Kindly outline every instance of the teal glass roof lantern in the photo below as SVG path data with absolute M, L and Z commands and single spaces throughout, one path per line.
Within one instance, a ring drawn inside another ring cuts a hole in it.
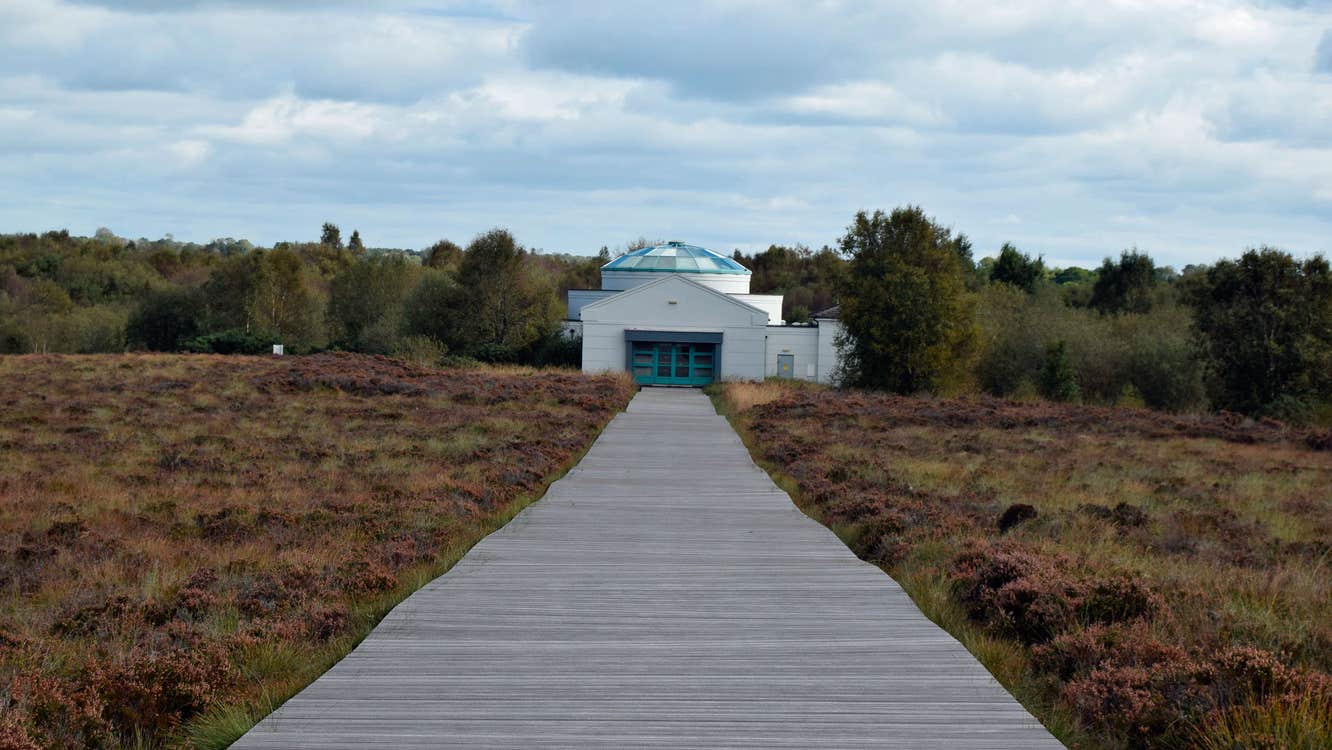
M 752 272 L 731 258 L 711 250 L 677 241 L 639 249 L 617 258 L 602 266 L 602 271 L 659 272 L 748 275 Z

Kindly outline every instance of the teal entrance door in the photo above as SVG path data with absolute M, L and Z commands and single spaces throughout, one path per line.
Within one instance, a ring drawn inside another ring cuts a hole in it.
M 669 385 L 702 386 L 714 381 L 716 344 L 702 343 L 633 342 L 631 358 L 633 375 L 637 383 L 649 385 Z

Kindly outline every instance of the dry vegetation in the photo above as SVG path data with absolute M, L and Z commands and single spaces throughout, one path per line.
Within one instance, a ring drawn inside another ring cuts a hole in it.
M 223 745 L 349 650 L 393 604 L 452 564 L 470 545 L 507 519 L 577 459 L 633 390 L 627 378 L 587 377 L 571 372 L 480 369 L 441 372 L 378 357 L 330 354 L 301 358 L 190 356 L 27 356 L 0 359 L 0 748 Z
M 1230 415 L 1185 418 L 1144 411 L 1005 401 L 919 399 L 767 383 L 725 386 L 720 398 L 758 457 L 794 490 L 807 512 L 834 528 L 859 554 L 891 572 L 931 617 L 955 634 L 1063 740 L 1078 747 L 1332 748 L 1332 431 L 1300 431 L 1272 421 L 1255 422 Z

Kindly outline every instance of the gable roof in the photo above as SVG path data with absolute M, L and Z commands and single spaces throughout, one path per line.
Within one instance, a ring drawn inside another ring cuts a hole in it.
M 751 312 L 759 313 L 767 317 L 769 312 L 683 275 L 670 274 L 646 283 L 638 285 L 583 306 L 582 311 L 594 310 L 604 305 L 620 301 L 645 290 L 664 284 L 673 283 L 680 283 L 687 284 L 736 306 Z
M 840 319 L 840 305 L 836 305 L 814 313 L 810 317 L 816 320 L 821 319 Z

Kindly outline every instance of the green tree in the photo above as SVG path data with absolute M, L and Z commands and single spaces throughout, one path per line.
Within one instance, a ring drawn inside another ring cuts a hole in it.
M 396 254 L 359 259 L 333 279 L 330 286 L 329 315 L 338 342 L 354 350 L 375 353 L 391 353 L 396 346 L 403 315 L 403 305 L 421 270 Z
M 559 321 L 558 301 L 554 284 L 542 276 L 528 260 L 528 254 L 506 229 L 494 229 L 475 238 L 465 252 L 458 273 L 468 325 L 466 339 L 470 347 L 497 346 L 516 351 L 524 349 L 556 328 Z
M 275 334 L 286 344 L 298 350 L 323 346 L 327 341 L 324 319 L 325 302 L 313 278 L 314 272 L 306 266 L 299 254 L 291 250 L 275 249 L 262 255 L 264 272 L 257 292 L 253 314 L 261 330 Z
M 321 347 L 327 340 L 324 322 L 324 300 L 316 282 L 317 274 L 296 251 L 282 247 L 269 251 L 257 251 L 225 259 L 212 274 L 202 290 L 206 301 L 205 328 L 211 332 L 234 330 L 253 337 L 273 337 L 297 350 Z
M 257 333 L 252 312 L 257 302 L 259 289 L 264 277 L 264 251 L 258 251 L 226 258 L 214 269 L 203 286 L 204 312 L 203 329 L 213 332 L 229 329 L 237 329 L 247 333 Z
M 1044 278 L 1045 270 L 1043 262 L 1040 258 L 1034 259 L 1022 253 L 1010 243 L 1004 243 L 996 260 L 990 271 L 990 281 L 995 282 L 1008 283 L 1029 293 L 1034 291 L 1038 282 Z
M 354 254 L 359 256 L 365 254 L 365 247 L 359 234 L 359 230 L 354 229 L 348 243 L 348 249 Z
M 455 350 L 463 348 L 467 343 L 464 330 L 466 316 L 462 291 L 452 275 L 444 271 L 428 267 L 423 270 L 421 278 L 403 302 L 404 331 L 410 336 L 426 338 L 446 348 Z
M 151 293 L 144 297 L 130 317 L 127 326 L 127 337 L 131 346 L 140 346 L 153 351 L 179 351 L 187 340 L 199 335 L 203 307 L 197 295 L 188 290 L 176 288 L 168 288 Z
M 1041 380 L 1041 392 L 1043 396 L 1054 401 L 1071 402 L 1079 400 L 1080 391 L 1076 375 L 1069 359 L 1065 342 L 1061 340 L 1053 343 L 1047 349 Z
M 461 263 L 463 251 L 459 245 L 447 239 L 441 239 L 426 250 L 423 257 L 423 265 L 433 268 L 456 270 Z
M 1248 251 L 1237 261 L 1223 260 L 1192 279 L 1188 297 L 1195 313 L 1195 324 L 1208 361 L 1214 405 L 1243 413 L 1296 416 L 1314 400 L 1332 398 L 1332 272 L 1325 257 L 1317 256 L 1301 261 L 1278 249 L 1265 247 Z
M 336 249 L 342 249 L 343 246 L 339 226 L 330 222 L 325 222 L 322 227 L 320 240 L 319 244 Z
M 841 251 L 850 257 L 848 276 L 841 298 L 843 379 L 851 384 L 903 393 L 937 390 L 956 385 L 964 377 L 972 355 L 976 334 L 973 297 L 966 291 L 961 266 L 948 229 L 937 224 L 918 207 L 908 206 L 886 215 L 881 211 L 858 213 L 841 242 Z
M 1157 274 L 1155 264 L 1149 256 L 1134 249 L 1123 252 L 1118 262 L 1106 257 L 1097 273 L 1097 277 L 1093 287 L 1089 306 L 1103 313 L 1120 313 L 1125 312 L 1144 313 L 1149 311 L 1153 304 L 1153 291 L 1157 282 Z

